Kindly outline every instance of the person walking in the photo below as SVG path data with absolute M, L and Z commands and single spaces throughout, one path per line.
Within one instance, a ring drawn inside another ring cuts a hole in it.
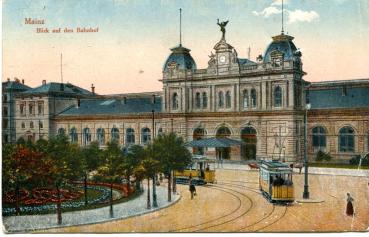
M 192 174 L 190 174 L 189 179 L 189 190 L 191 194 L 191 199 L 193 199 L 193 198 L 196 193 L 196 189 L 194 184 L 193 183 L 192 178 Z
M 196 189 L 194 183 L 191 181 L 193 180 L 191 180 L 189 189 L 191 194 L 191 199 L 193 199 L 193 198 L 196 194 Z
M 352 203 L 354 200 L 348 192 L 347 194 L 347 202 L 346 211 L 346 215 L 351 216 L 355 215 L 354 214 L 354 212 L 353 203 Z

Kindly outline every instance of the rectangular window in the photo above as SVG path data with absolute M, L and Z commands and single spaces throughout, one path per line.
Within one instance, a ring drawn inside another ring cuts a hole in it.
M 42 129 L 43 129 L 43 122 L 41 120 L 39 123 L 39 128 Z
M 38 115 L 42 115 L 43 113 L 43 103 L 38 103 Z
M 20 113 L 23 117 L 25 114 L 25 104 L 23 103 L 21 104 L 20 105 Z
M 31 103 L 29 105 L 29 113 L 30 115 L 34 115 L 34 105 L 35 104 Z

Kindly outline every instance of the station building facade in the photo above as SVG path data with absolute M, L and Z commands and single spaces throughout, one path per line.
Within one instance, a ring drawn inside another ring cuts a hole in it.
M 239 57 L 236 50 L 226 41 L 224 34 L 211 53 L 207 68 L 198 69 L 189 49 L 179 45 L 173 48 L 163 67 L 163 91 L 131 94 L 105 95 L 96 95 L 93 88 L 89 91 L 70 84 L 47 83 L 19 94 L 15 102 L 17 138 L 22 137 L 36 140 L 41 137 L 53 136 L 59 133 L 66 133 L 72 142 L 85 146 L 96 139 L 103 148 L 111 139 L 116 139 L 121 145 L 146 144 L 160 133 L 175 132 L 188 141 L 210 137 L 227 137 L 238 140 L 242 140 L 245 144 L 222 150 L 223 158 L 234 160 L 277 159 L 288 162 L 303 160 L 305 116 L 307 115 L 308 151 L 309 159 L 313 160 L 319 150 L 331 153 L 334 162 L 347 162 L 352 156 L 369 152 L 369 79 L 310 83 L 303 79 L 304 74 L 301 53 L 295 45 L 293 36 L 282 34 L 273 37 L 264 54 L 259 56 L 255 61 Z M 215 148 L 203 149 L 193 149 L 193 152 L 200 152 L 210 156 L 216 156 L 221 153 Z M 43 111 L 40 115 L 33 113 L 31 109 L 22 110 L 21 107 L 29 108 L 33 103 L 42 104 Z M 42 128 L 29 124 L 43 122 Z M 307 110 L 307 103 L 311 104 L 311 109 Z

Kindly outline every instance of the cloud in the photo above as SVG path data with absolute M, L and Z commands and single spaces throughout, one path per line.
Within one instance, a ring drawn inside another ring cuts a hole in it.
M 271 6 L 281 6 L 282 4 L 282 0 L 274 0 L 271 4 Z M 288 0 L 285 0 L 283 1 L 284 5 L 288 3 Z
M 266 18 L 267 18 L 272 15 L 276 14 L 280 14 L 281 12 L 281 10 L 273 6 L 270 6 L 264 9 L 264 10 L 260 12 L 254 11 L 252 13 L 257 16 L 262 16 Z
M 287 23 L 290 24 L 300 22 L 311 22 L 319 19 L 320 18 L 319 14 L 315 11 L 311 10 L 312 11 L 307 11 L 299 9 L 291 10 L 284 9 L 285 15 L 287 19 Z M 253 15 L 260 16 L 266 18 L 276 14 L 281 14 L 282 10 L 281 8 L 282 2 L 282 0 L 275 0 L 271 3 L 272 4 L 259 12 L 257 11 L 252 11 Z M 284 3 L 289 1 L 285 0 L 284 2 Z M 346 0 L 342 0 L 340 1 L 344 1 Z
M 291 11 L 287 11 L 288 13 L 288 22 L 286 23 L 291 24 L 297 22 L 311 22 L 319 19 L 320 17 L 318 13 L 314 11 L 305 11 L 298 9 L 297 10 Z

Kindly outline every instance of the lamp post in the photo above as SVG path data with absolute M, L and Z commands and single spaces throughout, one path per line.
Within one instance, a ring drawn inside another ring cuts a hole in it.
M 158 207 L 157 201 L 156 186 L 156 174 L 154 174 L 152 180 L 153 178 L 152 186 L 153 184 L 153 207 Z M 155 120 L 154 122 L 155 118 L 154 115 L 155 111 L 153 109 L 152 111 L 152 140 L 151 138 L 152 142 L 152 151 L 153 155 L 152 153 L 153 157 L 154 155 L 155 154 L 153 148 L 154 150 L 153 142 L 155 134 Z
M 308 169 L 307 150 L 307 130 L 308 128 L 307 123 L 308 125 L 307 119 L 307 115 L 308 111 L 310 108 L 310 104 L 308 103 L 305 108 L 304 123 L 305 127 L 304 132 L 304 165 L 305 169 L 304 174 L 304 187 L 303 198 L 305 199 L 309 199 L 309 194 L 308 177 Z

